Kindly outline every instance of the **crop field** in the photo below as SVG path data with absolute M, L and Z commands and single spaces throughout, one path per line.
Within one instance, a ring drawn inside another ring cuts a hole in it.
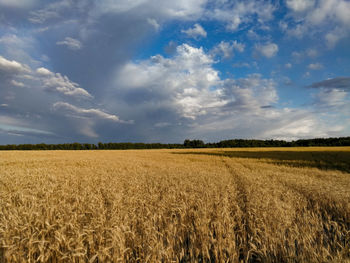
M 0 152 L 0 262 L 318 262 L 350 262 L 350 147 L 316 148 L 306 148 L 218 149 L 97 151 L 14 151 Z

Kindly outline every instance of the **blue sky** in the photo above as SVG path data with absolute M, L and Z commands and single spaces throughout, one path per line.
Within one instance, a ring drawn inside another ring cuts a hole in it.
M 228 0 L 133 0 L 60 0 L 0 0 L 0 144 L 24 143 L 105 142 L 182 142 L 185 138 L 212 141 L 237 138 L 280 139 L 292 140 L 303 138 L 350 136 L 350 0 L 286 0 L 274 1 L 248 0 L 244 1 Z

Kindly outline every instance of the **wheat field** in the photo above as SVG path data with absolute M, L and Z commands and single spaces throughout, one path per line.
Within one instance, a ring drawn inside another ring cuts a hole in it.
M 331 148 L 297 148 L 162 150 L 96 151 L 21 151 L 0 152 L 0 262 L 318 262 L 350 262 L 350 147 L 335 147 Z

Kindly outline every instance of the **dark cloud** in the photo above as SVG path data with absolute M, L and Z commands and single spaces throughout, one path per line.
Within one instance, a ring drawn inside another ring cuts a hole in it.
M 314 83 L 308 86 L 310 88 L 320 88 L 339 89 L 350 90 L 350 77 L 336 77 L 338 78 L 329 79 Z

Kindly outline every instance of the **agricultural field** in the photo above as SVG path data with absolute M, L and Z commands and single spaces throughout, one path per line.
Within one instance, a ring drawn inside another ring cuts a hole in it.
M 311 148 L 276 148 L 169 150 L 89 151 L 14 151 L 0 152 L 0 262 L 318 262 L 350 262 L 350 147 Z

